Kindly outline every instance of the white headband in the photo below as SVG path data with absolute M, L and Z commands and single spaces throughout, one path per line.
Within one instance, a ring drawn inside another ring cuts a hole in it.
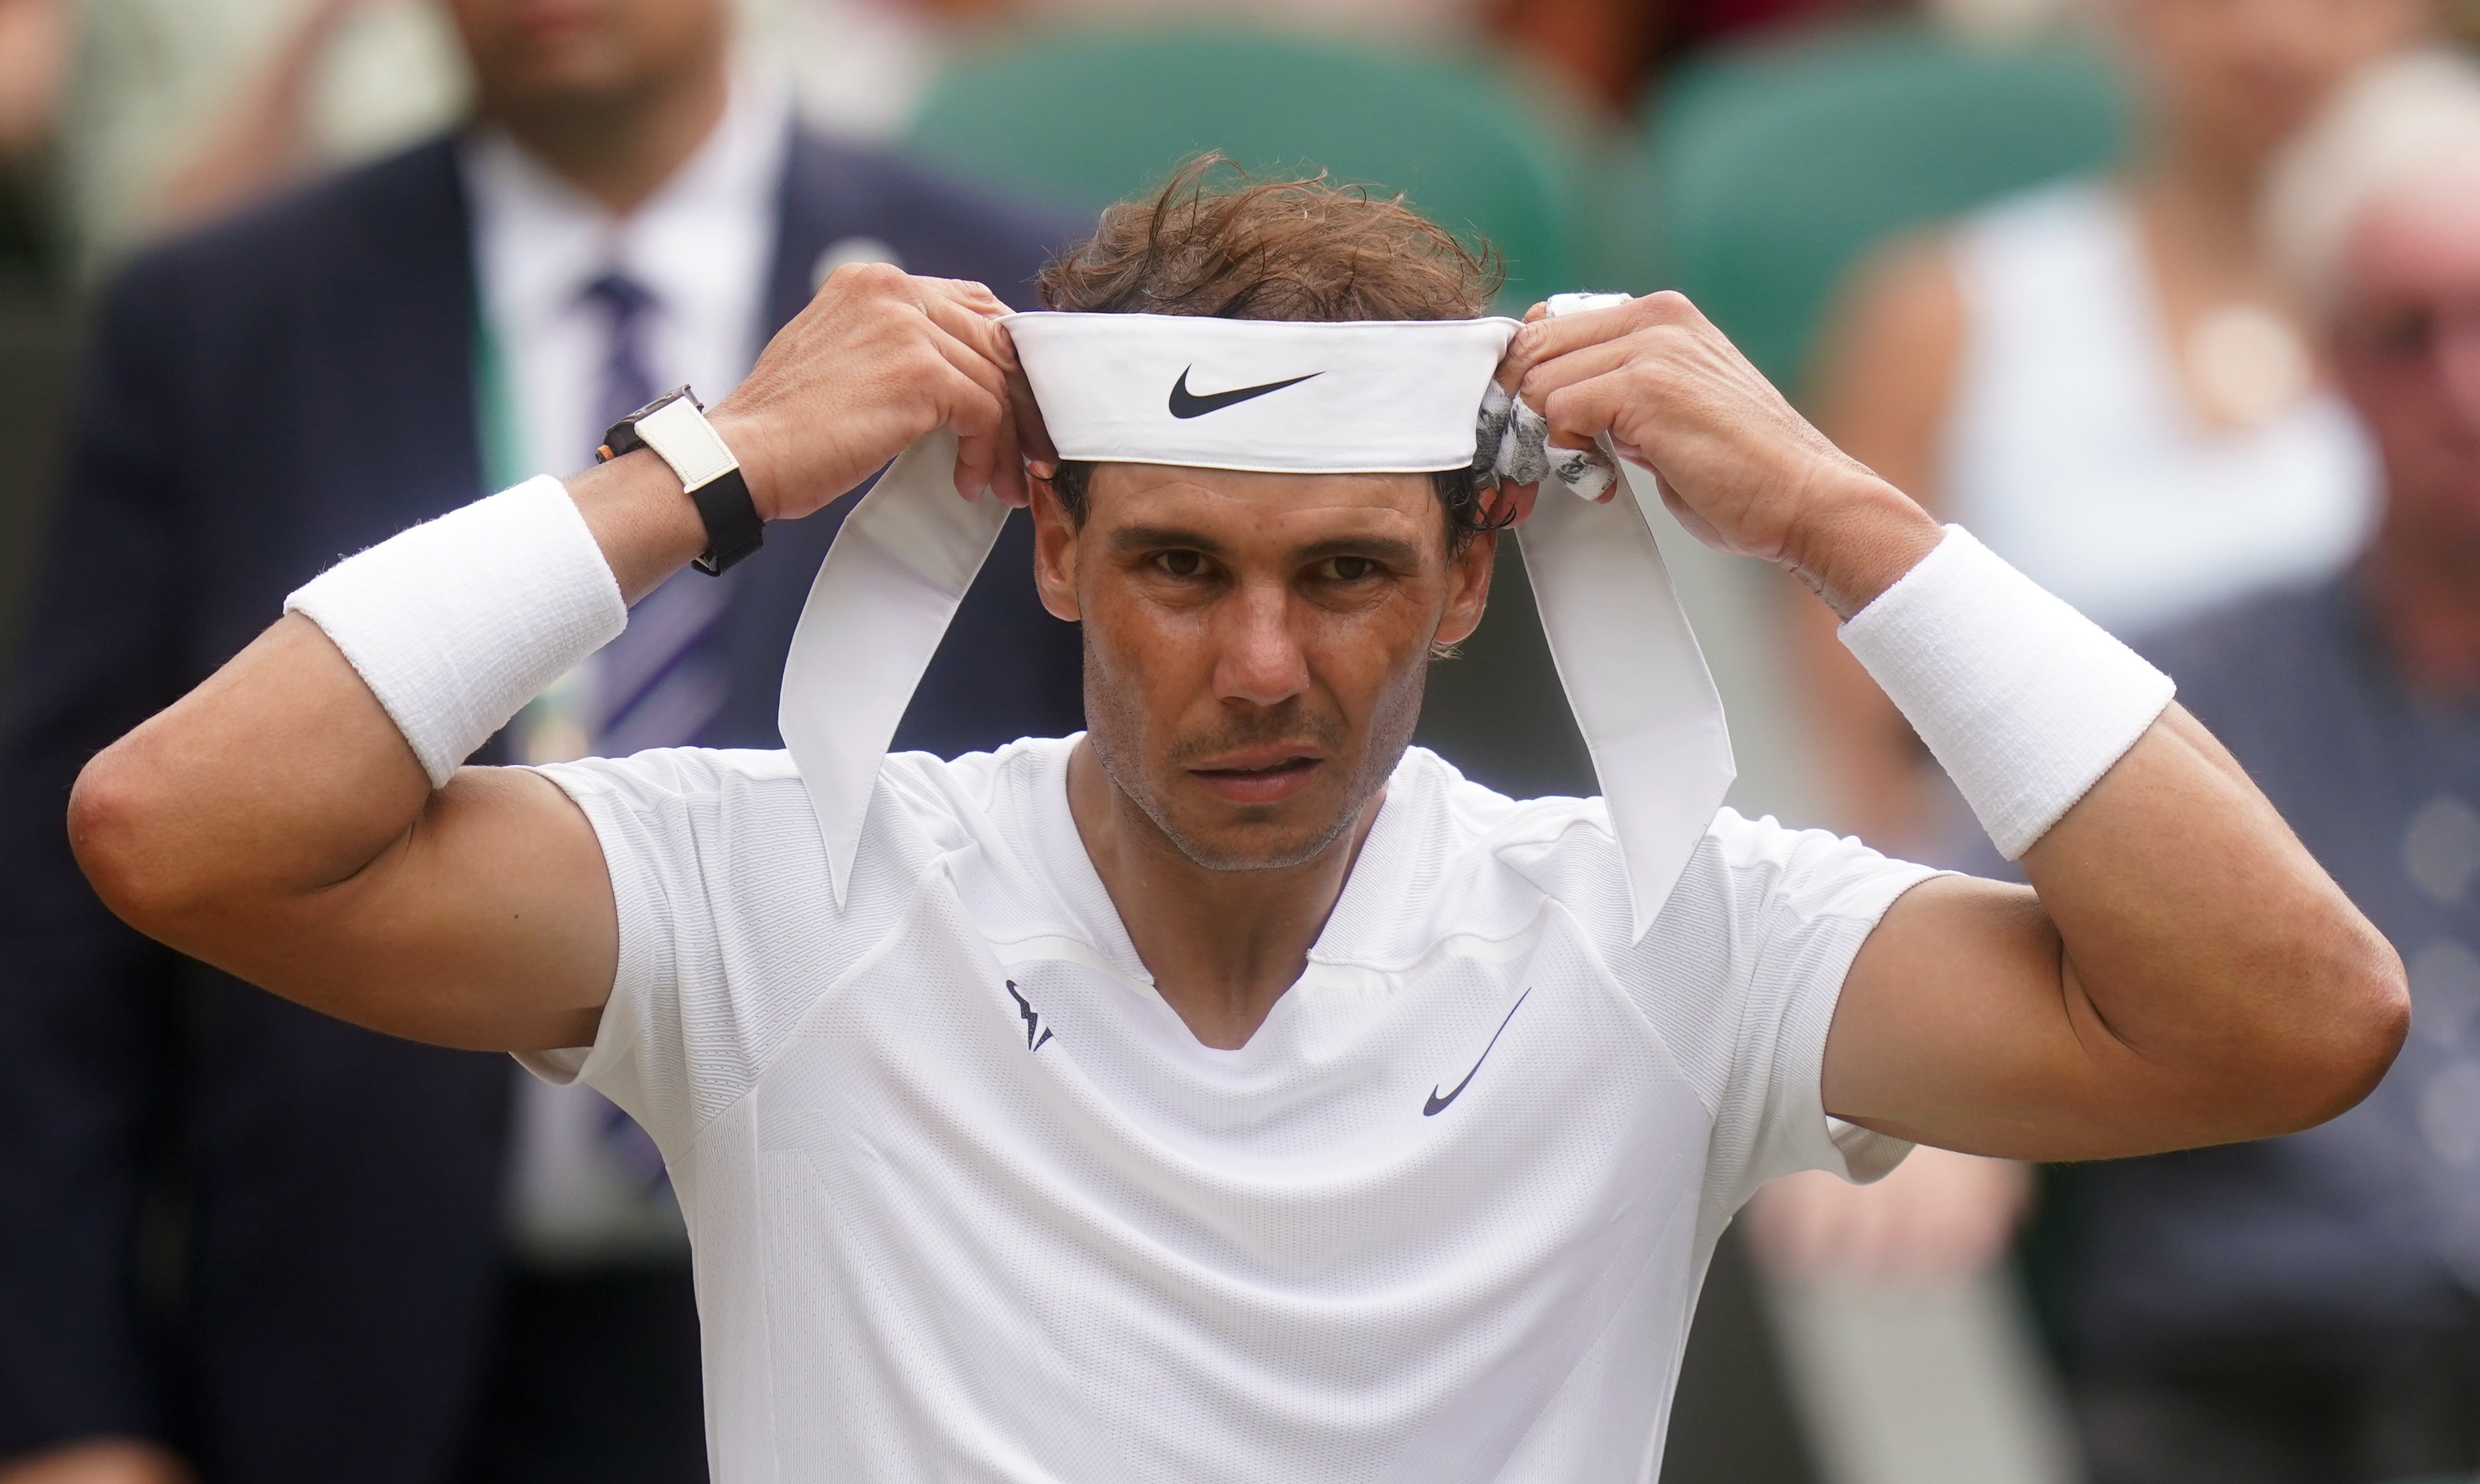
M 1306 473 L 1440 471 L 1469 466 L 1475 457 L 1474 410 L 1519 322 L 1509 319 L 1436 321 L 1294 322 L 1128 314 L 1036 313 L 1010 316 L 1006 322 L 1056 448 L 1065 460 L 1161 463 L 1227 470 Z
M 1314 323 L 1134 315 L 1028 314 L 1006 320 L 1053 442 L 1064 458 L 1305 473 L 1439 471 L 1479 463 L 1525 483 L 1541 476 L 1539 422 L 1522 407 L 1493 453 L 1509 413 L 1490 377 L 1517 322 L 1508 320 Z M 1630 499 L 1541 500 L 1518 533 L 1547 640 L 1590 755 L 1627 864 L 1636 935 L 1645 933 L 1718 808 L 1735 772 L 1719 701 L 1647 523 L 1660 504 L 1649 475 L 1602 450 L 1557 471 L 1563 482 L 1589 495 L 1606 487 L 1611 463 L 1626 471 Z M 985 559 L 1008 512 L 994 497 L 963 501 L 953 490 L 954 437 L 943 429 L 910 448 L 847 518 L 813 586 L 788 658 L 779 722 L 825 835 L 833 891 L 840 904 L 886 748 L 960 601 Z M 1553 314 L 1607 302 L 1599 296 L 1560 295 Z

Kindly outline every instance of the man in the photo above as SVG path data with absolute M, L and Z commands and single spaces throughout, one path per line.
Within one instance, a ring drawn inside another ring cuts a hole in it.
M 1045 272 L 1046 314 L 1001 322 L 987 290 L 869 267 L 839 270 L 709 422 L 682 400 L 641 419 L 596 471 L 513 489 L 370 550 L 293 595 L 290 613 L 203 686 L 96 757 L 71 802 L 71 839 L 104 900 L 143 930 L 299 1001 L 401 1036 L 512 1050 L 613 1095 L 661 1144 L 695 1237 L 719 1478 L 1599 1478 L 1648 1475 L 1705 1255 L 1756 1183 L 1797 1166 L 1878 1174 L 1915 1139 L 2019 1157 L 2084 1158 L 2260 1136 L 2331 1117 L 2381 1076 L 2404 1031 L 2400 964 L 2152 669 L 1826 444 L 1676 294 L 1511 322 L 1474 320 L 1489 286 L 1454 239 L 1395 204 L 1302 181 L 1227 192 L 1192 176 Z M 1944 877 L 1721 810 L 1708 680 L 1660 623 L 1597 634 L 1592 616 L 1642 611 L 1661 572 L 1638 507 L 1539 495 L 1542 612 L 1612 802 L 1501 800 L 1408 744 L 1431 653 L 1479 624 L 1498 523 L 1525 511 L 1544 470 L 1589 493 L 1600 441 L 1659 472 L 1665 500 L 1708 542 L 1791 567 L 1828 601 L 2037 888 Z M 478 737 L 694 556 L 721 559 L 746 521 L 803 519 L 911 446 L 828 560 L 787 672 L 785 754 L 673 750 L 539 771 L 457 767 Z M 992 499 L 1033 501 L 1044 602 L 1083 626 L 1088 732 L 956 761 L 884 754 L 885 721 L 990 531 Z M 1518 398 L 1506 445 L 1472 432 Z
M 581 1215 L 557 1183 L 607 1145 L 627 1169 L 631 1129 L 573 1115 L 565 1154 L 524 1132 L 514 1194 L 523 1263 L 501 1304 L 510 1073 L 504 1060 L 414 1047 L 309 1015 L 164 952 L 108 920 L 75 873 L 58 820 L 72 776 L 93 751 L 214 670 L 245 643 L 268 606 L 328 561 L 536 470 L 579 467 L 613 418 L 680 381 L 724 391 L 838 259 L 882 256 L 1019 291 L 1064 234 L 891 163 L 796 133 L 779 98 L 731 77 L 724 0 L 462 0 L 452 8 L 478 82 L 478 125 L 143 257 L 106 297 L 48 573 L 14 698 L 0 823 L 0 937 L 8 960 L 0 1118 L 13 1157 L 0 1231 L 0 1458 L 53 1455 L 85 1440 L 148 1440 L 178 1449 L 215 1480 L 443 1480 L 472 1442 L 483 1471 L 549 1477 L 544 1452 L 599 1479 L 697 1475 L 703 1457 L 685 1246 L 638 1175 L 593 1175 Z M 781 526 L 763 559 L 673 601 L 564 690 L 571 704 L 528 717 L 529 744 L 774 743 L 775 694 L 789 632 L 833 522 Z M 977 589 L 907 729 L 913 742 L 950 754 L 1074 725 L 1076 642 L 1036 607 L 1022 520 L 1013 567 Z M 159 1478 L 163 1450 L 97 1447 L 73 1456 L 119 1458 Z
M 2480 897 L 2471 890 L 2480 862 L 2480 69 L 2437 54 L 2387 64 L 2352 86 L 2291 149 L 2274 175 L 2270 234 L 2318 324 L 2337 382 L 2370 432 L 2383 475 L 2383 515 L 2356 569 L 2313 587 L 2266 592 L 2142 645 L 2410 964 L 2414 1033 L 2391 1073 L 2365 1103 L 2325 1127 L 2276 1141 L 2060 1170 L 2036 1253 L 2048 1257 L 2080 1427 L 2097 1480 L 2335 1484 L 2470 1472 L 2480 1464 Z

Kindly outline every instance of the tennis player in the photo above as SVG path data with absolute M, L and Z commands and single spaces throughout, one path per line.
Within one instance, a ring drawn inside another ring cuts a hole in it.
M 1482 265 L 1404 207 L 1304 182 L 1227 189 L 1198 180 L 1117 210 L 1041 286 L 1055 314 L 1012 318 L 978 286 L 843 269 L 710 418 L 684 397 L 615 427 L 607 463 L 501 494 L 339 564 L 219 675 L 91 762 L 68 811 L 77 853 L 106 902 L 144 933 L 308 1006 L 406 1037 L 518 1053 L 542 1075 L 599 1087 L 661 1144 L 694 1239 L 718 1480 L 1594 1480 L 1652 1477 L 1692 1307 L 1718 1233 L 1762 1181 L 1806 1167 L 1873 1179 L 1916 1141 L 2029 1160 L 2083 1160 L 2276 1135 L 2334 1116 L 2375 1084 L 2406 1031 L 2408 997 L 2397 959 L 2153 669 L 1825 442 L 1677 294 L 1489 320 Z M 1664 505 L 1706 543 L 1789 568 L 1825 601 L 2033 888 L 1942 875 L 1716 806 L 1728 759 L 1645 531 Z M 685 563 L 730 566 L 771 522 L 814 514 L 902 455 L 843 527 L 787 675 L 787 753 L 674 751 L 533 770 L 459 768 L 462 757 Z M 1084 628 L 1089 731 L 956 759 L 883 755 L 892 720 L 1006 505 L 1031 502 L 1046 603 Z M 1555 647 L 1609 799 L 1508 801 L 1409 743 L 1433 652 L 1474 631 L 1503 523 L 1525 514 Z M 1659 474 L 1658 499 L 1606 477 L 1613 453 Z

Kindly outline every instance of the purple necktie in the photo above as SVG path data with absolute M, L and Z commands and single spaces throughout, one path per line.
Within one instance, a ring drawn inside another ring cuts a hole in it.
M 587 724 L 597 755 L 622 757 L 644 750 L 690 744 L 721 708 L 728 678 L 718 627 L 729 592 L 728 581 L 685 569 L 634 606 L 628 628 L 598 656 Z M 649 291 L 622 273 L 609 272 L 585 285 L 581 297 L 603 313 L 609 333 L 595 433 L 653 399 L 658 386 L 645 351 L 645 316 L 657 303 Z

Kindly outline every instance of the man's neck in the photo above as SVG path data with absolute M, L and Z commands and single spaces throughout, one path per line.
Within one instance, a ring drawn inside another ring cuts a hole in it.
M 1308 954 L 1337 901 L 1384 794 L 1372 799 L 1351 830 L 1314 858 L 1298 866 L 1252 871 L 1212 871 L 1189 860 L 1109 778 L 1089 742 L 1080 741 L 1069 761 L 1069 797 L 1082 843 L 1157 989 L 1202 1044 L 1226 1050 L 1244 1046 L 1306 966 Z
M 486 111 L 486 119 L 499 125 L 541 164 L 621 217 L 629 215 L 669 178 L 698 150 L 721 120 L 730 96 L 728 72 L 716 66 L 623 93 L 592 98 L 565 98 Z
M 2364 599 L 2386 646 L 2412 690 L 2437 700 L 2466 701 L 2480 697 L 2480 553 L 2462 543 L 2425 539 L 2422 533 L 2399 529 L 2389 520 L 2362 562 L 2358 576 Z

